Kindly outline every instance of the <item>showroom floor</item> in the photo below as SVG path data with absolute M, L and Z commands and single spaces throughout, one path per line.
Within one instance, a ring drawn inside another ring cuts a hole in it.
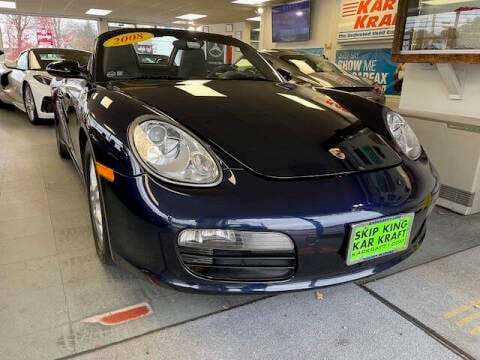
M 436 207 L 431 219 L 428 235 L 422 248 L 405 262 L 374 280 L 319 290 L 269 296 L 220 296 L 183 293 L 159 287 L 115 267 L 104 267 L 97 261 L 90 229 L 86 197 L 80 180 L 71 163 L 60 159 L 56 151 L 53 125 L 31 126 L 19 111 L 1 108 L 0 116 L 0 359 L 52 359 L 80 354 L 79 359 L 280 359 L 303 358 L 348 359 L 480 358 L 480 275 L 478 269 L 480 254 L 480 215 L 464 217 Z M 81 320 L 144 302 L 151 306 L 153 314 L 121 325 L 106 326 Z

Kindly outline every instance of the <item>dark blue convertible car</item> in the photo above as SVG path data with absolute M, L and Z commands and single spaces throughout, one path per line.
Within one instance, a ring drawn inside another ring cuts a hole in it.
M 394 265 L 415 251 L 424 239 L 427 218 L 438 195 L 439 183 L 435 172 L 411 128 L 400 115 L 383 106 L 345 92 L 325 89 L 308 89 L 287 83 L 253 48 L 234 38 L 212 34 L 160 29 L 129 29 L 103 33 L 97 40 L 95 50 L 87 67 L 66 61 L 51 64 L 48 70 L 55 78 L 52 82 L 58 152 L 64 158 L 72 158 L 87 187 L 96 248 L 100 261 L 121 264 L 143 273 L 157 283 L 164 283 L 179 289 L 213 292 L 268 292 L 306 289 L 350 281 L 371 275 Z M 157 63 L 140 61 L 147 55 L 163 59 Z

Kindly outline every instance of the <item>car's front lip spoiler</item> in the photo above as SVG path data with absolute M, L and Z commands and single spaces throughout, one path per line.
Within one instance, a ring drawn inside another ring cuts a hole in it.
M 160 286 L 173 288 L 179 291 L 225 294 L 250 294 L 287 292 L 305 290 L 331 286 L 354 281 L 374 275 L 390 268 L 399 263 L 414 253 L 420 246 L 426 234 L 426 227 L 424 223 L 414 245 L 410 247 L 406 251 L 384 263 L 381 263 L 366 269 L 360 271 L 329 277 L 324 277 L 310 280 L 296 281 L 292 279 L 286 281 L 265 283 L 233 283 L 217 281 L 212 281 L 210 284 L 203 281 L 195 282 L 187 282 L 171 276 L 166 272 L 159 274 L 154 274 L 145 269 L 138 268 L 114 252 L 112 255 L 115 262 L 120 266 L 142 277 L 146 277 L 155 284 Z

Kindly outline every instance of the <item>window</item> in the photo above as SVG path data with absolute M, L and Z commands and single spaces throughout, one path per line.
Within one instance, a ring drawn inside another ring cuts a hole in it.
M 407 0 L 399 4 L 399 11 L 393 50 L 393 60 L 400 62 L 407 62 L 411 61 L 418 62 L 480 62 L 478 58 L 480 51 L 480 7 L 478 1 L 458 0 Z
M 17 63 L 17 68 L 21 70 L 28 70 L 28 51 L 24 51 L 19 57 Z

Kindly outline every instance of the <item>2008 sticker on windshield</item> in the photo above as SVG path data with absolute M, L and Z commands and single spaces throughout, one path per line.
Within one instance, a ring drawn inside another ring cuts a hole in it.
M 130 33 L 126 33 L 118 35 L 107 40 L 103 44 L 104 47 L 112 47 L 123 46 L 141 42 L 150 39 L 154 37 L 154 33 L 142 32 L 132 32 Z

